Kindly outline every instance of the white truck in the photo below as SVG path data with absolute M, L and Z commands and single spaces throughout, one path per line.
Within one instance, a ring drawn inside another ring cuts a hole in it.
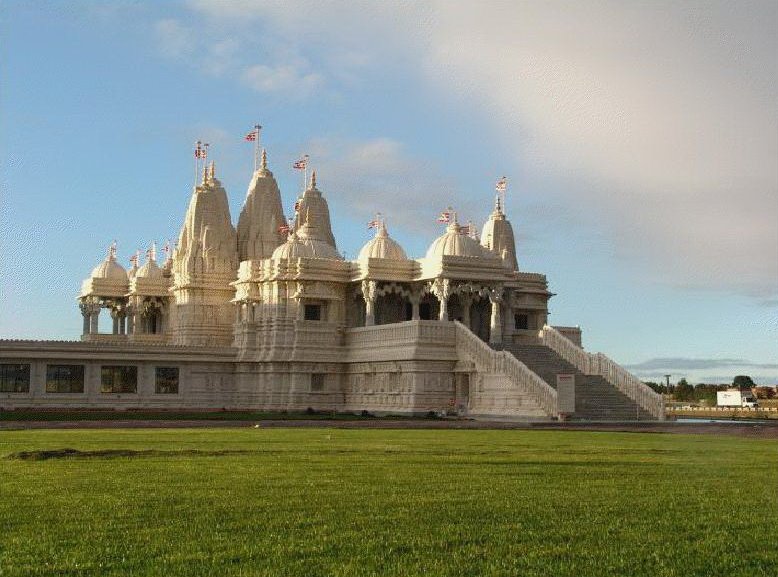
M 756 400 L 750 391 L 742 391 L 735 389 L 736 390 L 718 391 L 717 394 L 717 406 L 722 407 L 741 407 L 756 408 L 758 405 Z

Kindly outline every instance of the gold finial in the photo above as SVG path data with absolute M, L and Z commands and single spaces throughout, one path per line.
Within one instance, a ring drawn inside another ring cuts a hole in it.
M 260 168 L 263 170 L 267 170 L 267 154 L 265 149 L 263 147 L 261 155 L 261 161 Z
M 209 180 L 214 180 L 215 178 L 215 162 L 216 161 L 212 160 L 210 165 L 209 176 Z
M 310 189 L 314 190 L 315 188 L 316 190 L 316 172 L 314 169 L 312 172 L 310 184 Z
M 202 180 L 201 185 L 206 185 L 208 177 L 208 168 L 207 164 L 203 164 L 202 175 Z

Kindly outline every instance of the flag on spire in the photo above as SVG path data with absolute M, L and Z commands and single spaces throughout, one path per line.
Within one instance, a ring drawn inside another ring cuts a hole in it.
M 293 168 L 299 170 L 305 170 L 307 167 L 308 162 L 309 158 L 309 155 L 304 155 L 304 156 L 295 162 L 293 164 Z
M 282 234 L 288 234 L 290 231 L 291 230 L 289 225 L 288 224 L 284 224 L 284 225 L 279 226 L 278 231 Z
M 507 189 L 507 178 L 504 176 L 497 181 L 495 188 L 497 192 L 505 193 Z
M 378 228 L 381 222 L 377 219 L 375 219 L 370 221 L 367 224 L 367 228 L 370 229 Z
M 447 224 L 451 222 L 451 212 L 450 210 L 446 210 L 441 213 L 437 220 L 437 222 L 441 223 L 445 223 Z
M 255 125 L 253 129 L 244 137 L 246 141 L 253 142 L 254 142 L 258 139 L 259 133 L 262 127 L 259 125 Z
M 137 268 L 138 267 L 139 257 L 140 251 L 138 250 L 133 256 L 129 258 L 129 262 L 132 264 L 133 268 Z

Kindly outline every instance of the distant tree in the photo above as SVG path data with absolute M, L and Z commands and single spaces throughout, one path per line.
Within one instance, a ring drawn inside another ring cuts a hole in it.
M 773 387 L 765 386 L 759 386 L 755 388 L 755 394 L 758 399 L 773 399 L 776 395 L 776 391 Z
M 673 391 L 673 398 L 678 401 L 689 401 L 694 399 L 694 387 L 688 383 L 686 379 L 682 378 L 683 379 L 679 380 Z
M 667 394 L 667 388 L 664 384 L 648 381 L 643 383 L 648 386 L 655 392 L 661 394 Z
M 755 388 L 755 384 L 750 376 L 744 375 L 736 375 L 733 380 L 733 386 L 738 388 L 742 390 L 747 389 Z

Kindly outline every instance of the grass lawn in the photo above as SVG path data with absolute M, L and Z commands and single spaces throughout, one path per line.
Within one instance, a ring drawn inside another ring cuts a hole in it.
M 778 576 L 778 442 L 709 436 L 558 431 L 355 430 L 315 429 L 42 430 L 0 432 L 0 575 L 127 575 L 192 576 L 270 575 L 299 576 L 404 575 L 671 576 Z M 81 451 L 75 454 L 17 454 L 66 448 Z

